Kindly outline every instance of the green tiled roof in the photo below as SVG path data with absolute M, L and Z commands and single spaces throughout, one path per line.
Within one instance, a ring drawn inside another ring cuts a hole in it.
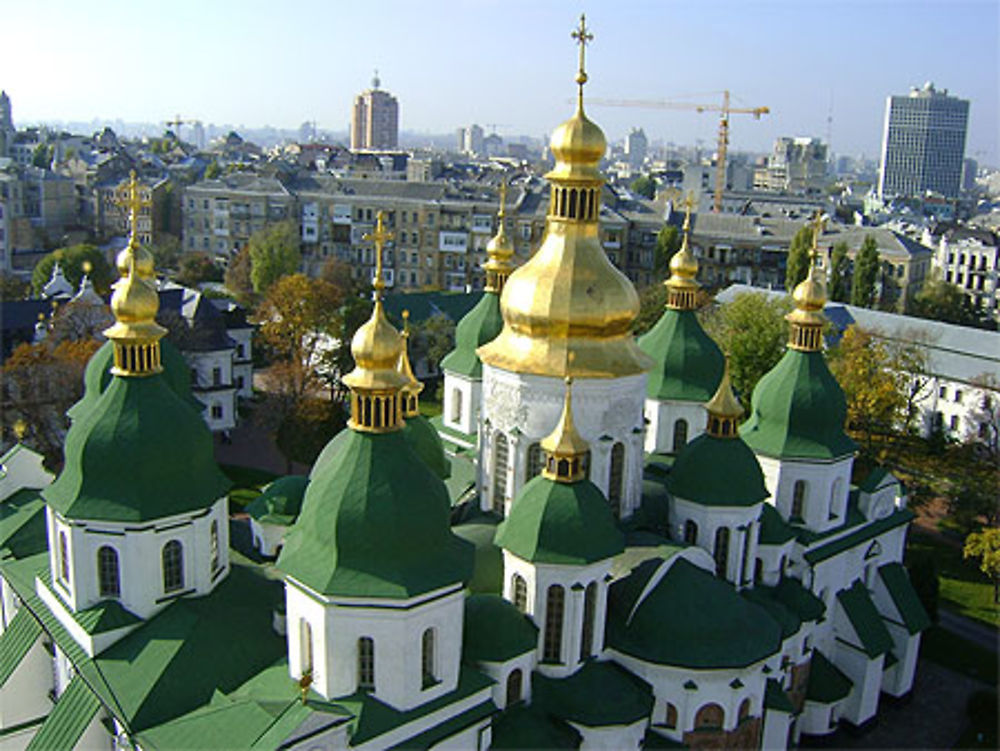
M 831 662 L 818 649 L 814 649 L 812 655 L 806 699 L 820 703 L 831 704 L 847 697 L 853 686 L 853 682 Z
M 755 453 L 780 458 L 832 459 L 851 455 L 858 447 L 844 431 L 847 411 L 845 395 L 828 368 L 822 352 L 806 352 L 788 349 L 776 366 L 760 380 L 754 390 L 750 417 L 740 428 L 741 435 Z
M 777 600 L 782 603 L 804 621 L 817 621 L 823 617 L 826 609 L 821 599 L 804 587 L 798 579 L 786 576 L 782 578 L 776 586 L 770 589 Z
M 888 478 L 890 474 L 887 469 L 881 466 L 876 466 L 859 485 L 859 489 L 869 493 L 873 492 L 887 483 L 882 482 Z
M 474 490 L 476 482 L 476 466 L 472 458 L 464 454 L 458 454 L 450 459 L 450 475 L 445 481 L 451 502 L 453 506 L 465 500 L 467 495 Z
M 334 435 L 334 436 L 321 451 L 313 465 L 308 476 L 310 480 L 317 476 L 337 455 L 343 447 L 350 440 L 350 436 L 354 432 L 346 428 Z
M 901 563 L 896 562 L 883 565 L 879 568 L 878 572 L 903 620 L 905 626 L 911 635 L 921 632 L 930 627 L 931 621 L 913 587 L 907 572 Z
M 578 749 L 582 737 L 579 732 L 566 723 L 555 718 L 534 705 L 529 706 L 519 702 L 497 716 L 493 724 L 491 749 L 507 751 L 538 751 L 542 749 Z
M 428 419 L 421 415 L 406 418 L 403 433 L 411 447 L 417 455 L 440 479 L 445 480 L 449 478 L 451 473 L 451 463 L 445 455 L 443 443 L 435 428 L 431 425 Z
M 453 526 L 452 531 L 459 537 L 475 545 L 475 557 L 472 577 L 467 586 L 470 592 L 484 594 L 500 594 L 502 590 L 503 566 L 502 550 L 493 542 L 496 531 L 496 523 L 487 520 L 490 518 L 477 517 L 484 521 L 474 521 Z
M 0 688 L 4 685 L 27 654 L 31 647 L 42 631 L 41 626 L 26 608 L 20 608 L 0 637 Z
M 775 598 L 770 588 L 759 585 L 749 589 L 741 590 L 741 596 L 765 609 L 777 623 L 781 626 L 782 638 L 787 638 L 797 632 L 801 626 L 802 621 L 797 614 Z
M 458 321 L 470 311 L 478 302 L 476 294 L 457 292 L 428 291 L 430 292 L 403 292 L 387 294 L 384 298 L 384 305 L 387 315 L 395 327 L 402 328 L 402 311 L 409 310 L 411 324 L 420 323 L 435 315 L 444 315 L 453 321 Z
M 431 424 L 442 435 L 442 439 L 457 447 L 461 446 L 470 445 L 474 446 L 477 441 L 477 435 L 474 433 L 466 433 L 459 431 L 447 426 L 443 423 L 443 416 L 439 414 L 429 419 Z
M 720 438 L 704 433 L 686 445 L 678 454 L 666 483 L 675 497 L 696 502 L 704 505 L 730 507 L 755 505 L 769 497 L 760 466 L 752 450 L 739 438 Z
M 762 513 L 760 519 L 761 523 L 758 542 L 762 545 L 781 545 L 795 538 L 796 532 L 788 523 L 784 521 L 777 510 L 769 502 L 762 505 Z
M 866 588 L 859 579 L 850 588 L 839 591 L 837 597 L 858 637 L 865 653 L 872 659 L 889 652 L 893 645 L 892 639 Z
M 45 515 L 45 505 L 39 490 L 23 489 L 14 493 L 0 504 L 0 551 L 6 549 L 14 558 L 24 558 L 47 550 L 47 533 Z
M 434 747 L 439 743 L 495 714 L 497 709 L 495 704 L 490 700 L 467 710 L 395 746 L 391 747 L 393 750 L 420 751 Z
M 407 598 L 470 579 L 474 554 L 472 545 L 453 534 L 449 525 L 450 503 L 444 483 L 416 456 L 400 431 L 378 434 L 349 430 L 342 446 L 320 472 L 313 472 L 298 519 L 288 533 L 277 564 L 279 569 L 313 590 L 329 595 Z
M 246 511 L 250 516 L 260 522 L 289 526 L 294 523 L 301 509 L 302 501 L 309 481 L 308 477 L 297 475 L 289 475 L 275 480 L 268 484 L 257 498 L 247 504 Z
M 652 710 L 654 700 L 651 686 L 615 663 L 591 660 L 570 676 L 560 679 L 550 678 L 536 672 L 532 677 L 533 695 L 532 701 L 553 715 L 564 720 L 589 727 L 624 725 L 633 723 L 649 716 Z
M 672 739 L 656 731 L 651 727 L 646 730 L 642 749 L 685 749 L 689 747 L 678 741 Z
M 473 595 L 466 598 L 463 631 L 463 658 L 468 661 L 479 662 L 502 662 L 532 651 L 537 647 L 538 627 L 525 615 L 518 611 L 514 605 L 499 595 Z
M 96 715 L 101 706 L 100 701 L 89 689 L 80 676 L 76 676 L 70 682 L 58 700 L 42 726 L 27 746 L 27 751 L 64 751 L 75 747 L 78 741 Z
M 77 612 L 73 614 L 74 619 L 79 623 L 88 634 L 97 634 L 111 631 L 141 622 L 140 618 L 126 609 L 116 600 L 104 600 L 86 609 Z
M 482 378 L 482 364 L 476 353 L 477 348 L 495 339 L 503 328 L 503 320 L 500 309 L 500 296 L 492 292 L 484 292 L 476 305 L 457 323 L 455 335 L 455 347 L 441 362 L 441 371 L 452 372 L 474 378 Z
M 66 437 L 64 467 L 58 478 L 41 493 L 47 502 L 67 518 L 124 522 L 147 521 L 206 508 L 226 494 L 231 484 L 215 463 L 212 436 L 199 413 L 193 410 L 172 391 L 161 374 L 147 377 L 115 377 L 91 411 L 74 422 Z
M 774 710 L 790 714 L 795 714 L 794 706 L 782 687 L 780 682 L 775 679 L 767 679 L 766 684 L 764 702 L 765 707 L 770 710 Z
M 557 482 L 540 475 L 529 481 L 521 490 L 513 502 L 510 514 L 499 526 L 496 536 L 496 544 L 524 560 L 535 563 L 570 564 L 587 564 L 615 556 L 624 550 L 623 536 L 616 524 L 609 504 L 600 489 L 587 479 L 572 483 Z
M 722 377 L 724 366 L 724 358 L 718 346 L 703 330 L 694 311 L 682 311 L 667 308 L 652 329 L 638 339 L 638 346 L 654 360 L 654 368 L 650 371 L 647 386 L 647 395 L 652 399 L 704 402 L 712 398 Z
M 866 524 L 850 533 L 807 551 L 804 555 L 805 560 L 810 564 L 815 564 L 870 540 L 880 534 L 896 527 L 909 523 L 915 516 L 913 512 L 908 509 L 899 509 L 889 515 Z
M 644 562 L 630 575 L 610 586 L 607 643 L 616 650 L 653 663 L 700 669 L 745 667 L 764 659 L 781 649 L 782 629 L 765 609 L 741 597 L 730 584 L 684 559 L 676 558 L 659 581 L 639 600 L 649 580 L 663 562 L 654 559 Z

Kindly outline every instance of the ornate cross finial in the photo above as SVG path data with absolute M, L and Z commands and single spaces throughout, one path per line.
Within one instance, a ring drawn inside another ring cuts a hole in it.
M 152 200 L 142 200 L 141 185 L 137 179 L 135 170 L 131 170 L 129 181 L 126 191 L 120 191 L 115 201 L 116 204 L 129 210 L 129 219 L 130 233 L 129 244 L 134 247 L 138 242 L 138 221 L 140 209 L 152 206 Z
M 824 230 L 825 220 L 824 216 L 820 210 L 817 210 L 813 219 L 813 240 L 810 255 L 813 264 L 816 263 L 819 257 L 819 248 L 818 250 L 819 239 Z
M 693 192 L 689 191 L 684 198 L 685 212 L 685 218 L 683 226 L 683 230 L 686 234 L 690 229 L 690 218 L 694 204 Z
M 501 221 L 505 215 L 505 207 L 507 191 L 507 181 L 505 176 L 501 181 L 499 189 L 499 216 Z
M 579 27 L 571 33 L 571 37 L 575 40 L 579 46 L 579 67 L 577 75 L 575 79 L 579 86 L 579 96 L 582 101 L 583 85 L 587 82 L 588 78 L 585 69 L 585 48 L 588 43 L 592 41 L 594 37 L 592 33 L 587 29 L 585 21 L 585 14 L 581 13 Z
M 375 247 L 376 259 L 376 264 L 375 281 L 372 283 L 378 297 L 385 286 L 382 276 L 382 254 L 384 243 L 393 239 L 393 233 L 384 229 L 384 211 L 380 210 L 377 215 L 376 227 L 374 231 L 363 236 L 364 240 L 373 242 Z

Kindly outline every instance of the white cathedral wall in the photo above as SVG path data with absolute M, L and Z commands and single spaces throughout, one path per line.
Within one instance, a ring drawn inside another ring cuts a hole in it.
M 8 581 L 0 574 L 0 637 L 13 619 L 21 605 L 19 597 Z
M 0 501 L 6 500 L 17 491 L 24 488 L 45 488 L 53 481 L 53 475 L 44 468 L 43 463 L 44 459 L 41 455 L 21 444 L 17 444 L 5 455 L 4 460 L 0 467 Z
M 485 468 L 482 486 L 482 508 L 488 509 L 494 506 L 494 449 L 497 433 L 503 433 L 509 444 L 508 473 L 503 502 L 506 512 L 526 480 L 528 448 L 551 433 L 561 416 L 566 386 L 563 379 L 509 372 L 483 364 L 482 416 L 485 438 L 480 447 L 480 464 Z M 612 448 L 617 443 L 623 443 L 625 451 L 623 473 L 621 516 L 626 517 L 638 507 L 641 497 L 644 428 L 643 407 L 645 400 L 646 373 L 622 378 L 605 379 L 581 378 L 574 380 L 572 388 L 573 414 L 577 430 L 591 446 L 590 478 L 607 496 Z
M 520 701 L 531 702 L 532 694 L 531 675 L 537 664 L 537 651 L 533 650 L 503 662 L 477 662 L 476 667 L 496 682 L 492 687 L 492 698 L 497 707 L 502 710 L 507 707 L 507 683 L 510 676 L 515 670 L 520 670 L 522 677 Z
M 47 715 L 53 706 L 48 694 L 54 687 L 53 680 L 52 657 L 44 646 L 42 634 L 39 634 L 21 661 L 0 688 L 0 730 L 8 729 L 24 722 Z
M 765 712 L 763 724 L 761 748 L 771 751 L 788 748 L 788 733 L 792 720 L 792 716 L 785 712 L 770 709 Z
M 870 660 L 867 655 L 854 646 L 838 640 L 834 646 L 833 660 L 836 665 L 853 683 L 851 691 L 841 706 L 841 716 L 856 725 L 862 724 L 873 717 L 877 711 L 882 678 L 884 656 L 880 656 Z
M 253 544 L 263 556 L 275 556 L 280 552 L 280 548 L 283 544 L 284 536 L 289 527 L 282 525 L 263 522 L 251 518 L 250 522 Z
M 696 544 L 714 558 L 716 533 L 721 528 L 728 528 L 730 535 L 725 578 L 739 587 L 752 581 L 758 524 L 761 508 L 760 503 L 747 507 L 708 506 L 672 495 L 671 502 L 671 526 L 674 539 L 683 540 L 686 521 L 693 521 L 697 526 L 697 537 Z
M 444 376 L 443 411 L 442 419 L 445 427 L 462 433 L 475 435 L 479 416 L 482 384 L 481 379 L 475 379 L 451 372 L 445 371 Z
M 884 671 L 882 686 L 882 691 L 896 698 L 902 697 L 912 689 L 916 668 L 921 638 L 920 632 L 911 636 L 906 628 L 896 623 L 886 622 L 885 624 L 893 640 L 894 647 L 893 652 L 898 661 L 890 668 Z
M 687 423 L 687 443 L 704 433 L 707 428 L 708 415 L 703 403 L 696 402 L 668 401 L 646 398 L 644 404 L 644 414 L 647 424 L 644 450 L 649 453 L 673 453 L 675 428 L 677 420 L 684 419 Z
M 786 521 L 791 517 L 795 482 L 800 480 L 806 482 L 802 516 L 804 526 L 816 532 L 824 532 L 843 524 L 846 512 L 853 456 L 849 456 L 832 462 L 780 459 L 757 454 L 764 475 L 766 487 L 771 495 L 771 502 Z

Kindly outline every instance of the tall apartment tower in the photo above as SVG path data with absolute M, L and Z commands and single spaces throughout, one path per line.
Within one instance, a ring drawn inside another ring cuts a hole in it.
M 937 91 L 929 81 L 921 89 L 913 88 L 907 96 L 889 96 L 887 101 L 879 179 L 879 196 L 883 198 L 895 196 L 920 196 L 929 190 L 950 198 L 958 198 L 960 190 L 970 101 L 947 95 L 947 90 Z
M 12 110 L 10 98 L 5 91 L 0 91 L 0 156 L 6 156 L 11 142 L 15 133 L 15 130 L 12 119 Z
M 376 71 L 372 84 L 372 88 L 359 94 L 355 99 L 352 112 L 351 129 L 351 150 L 380 149 L 392 149 L 398 146 L 398 103 L 395 97 L 380 88 L 380 80 Z

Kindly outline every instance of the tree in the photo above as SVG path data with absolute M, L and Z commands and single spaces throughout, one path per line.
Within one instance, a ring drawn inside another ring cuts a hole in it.
M 361 294 L 365 291 L 365 285 L 354 278 L 351 265 L 345 261 L 334 257 L 325 261 L 320 272 L 320 278 L 330 283 L 336 288 L 343 299 Z
M 293 410 L 278 427 L 275 440 L 278 448 L 289 462 L 294 461 L 302 464 L 311 465 L 329 441 L 347 425 L 344 411 L 340 404 L 323 399 L 307 398 L 298 402 Z
M 992 330 L 996 328 L 995 323 L 981 310 L 976 307 L 971 298 L 958 286 L 937 278 L 927 279 L 920 291 L 911 299 L 908 312 L 913 316 L 955 324 Z
M 8 301 L 25 299 L 30 291 L 30 284 L 22 279 L 7 272 L 0 271 L 0 300 Z
M 842 241 L 835 244 L 832 251 L 829 281 L 829 296 L 832 301 L 841 302 L 848 302 L 850 298 L 851 283 L 850 276 L 850 260 L 848 256 L 848 245 Z
M 900 339 L 885 341 L 890 363 L 889 366 L 892 371 L 904 377 L 903 382 L 905 397 L 905 404 L 903 410 L 903 427 L 905 433 L 912 433 L 915 428 L 913 423 L 919 412 L 917 404 L 929 395 L 934 386 L 934 379 L 928 368 L 927 337 L 922 331 L 905 331 Z
M 196 287 L 203 282 L 221 282 L 223 278 L 223 270 L 205 253 L 187 253 L 181 259 L 176 277 L 177 282 L 185 286 Z
M 372 305 L 367 296 L 355 295 L 346 298 L 338 310 L 333 332 L 333 337 L 328 348 L 321 355 L 322 372 L 328 375 L 323 376 L 337 397 L 343 396 L 344 390 L 340 381 L 341 377 L 351 371 L 355 365 L 350 347 L 354 334 L 371 317 Z
M 661 283 L 654 283 L 642 289 L 639 293 L 640 311 L 633 325 L 633 336 L 641 336 L 654 326 L 663 313 L 667 297 L 667 291 L 665 285 Z
M 651 200 L 655 199 L 656 189 L 656 183 L 649 175 L 642 175 L 631 182 L 630 186 L 630 190 L 634 193 Z
M 32 166 L 45 169 L 50 167 L 54 151 L 53 145 L 45 144 L 40 144 L 35 147 L 32 156 Z
M 203 176 L 205 180 L 210 180 L 217 179 L 221 174 L 221 168 L 217 161 L 212 161 L 207 165 Z
M 455 322 L 442 313 L 436 313 L 413 327 L 413 339 L 415 346 L 415 351 L 426 359 L 430 372 L 438 372 L 441 360 L 454 349 Z
M 787 325 L 783 317 L 793 308 L 789 297 L 772 300 L 760 293 L 743 293 L 731 301 L 715 308 L 703 308 L 701 312 L 702 322 L 706 331 L 728 355 L 733 385 L 745 407 L 749 407 L 751 395 L 755 386 L 762 376 L 774 367 L 785 352 L 787 339 Z
M 83 264 L 88 261 L 91 266 L 90 279 L 99 294 L 104 294 L 108 291 L 113 280 L 111 266 L 100 249 L 90 244 L 77 244 L 52 251 L 40 259 L 33 270 L 31 285 L 34 296 L 40 296 L 43 289 L 51 278 L 54 265 L 58 261 L 67 280 L 74 288 L 78 287 L 83 275 Z
M 786 290 L 791 293 L 797 285 L 805 279 L 808 273 L 810 265 L 810 252 L 812 247 L 814 231 L 812 225 L 806 224 L 797 231 L 790 244 L 787 257 L 785 281 Z
M 928 551 L 918 551 L 910 555 L 907 567 L 911 583 L 921 603 L 933 622 L 937 622 L 938 616 L 939 588 L 940 584 L 939 579 L 938 566 L 935 555 Z
M 251 279 L 255 293 L 263 294 L 282 276 L 294 274 L 298 270 L 301 258 L 298 233 L 294 223 L 290 221 L 284 221 L 258 231 L 251 236 L 248 247 L 251 261 Z
M 678 228 L 672 225 L 666 224 L 658 232 L 654 258 L 654 273 L 660 278 L 666 277 L 670 261 L 680 248 L 682 241 L 682 236 Z
M 850 304 L 861 307 L 873 307 L 877 299 L 877 293 L 876 284 L 878 280 L 880 265 L 877 242 L 872 235 L 867 234 L 855 258 L 854 269 L 851 287 Z
M 165 233 L 161 233 L 157 238 L 157 242 L 147 247 L 153 256 L 156 269 L 162 270 L 175 268 L 181 256 L 181 245 L 180 240 L 176 236 Z
M 984 574 L 992 579 L 994 588 L 994 604 L 1000 604 L 1000 527 L 991 527 L 970 534 L 966 537 L 963 553 L 964 558 L 978 558 L 980 562 L 980 569 Z
M 251 260 L 248 248 L 243 248 L 230 258 L 229 262 L 224 275 L 224 282 L 226 287 L 241 304 L 247 305 L 252 303 L 254 299 L 254 291 L 251 276 Z

